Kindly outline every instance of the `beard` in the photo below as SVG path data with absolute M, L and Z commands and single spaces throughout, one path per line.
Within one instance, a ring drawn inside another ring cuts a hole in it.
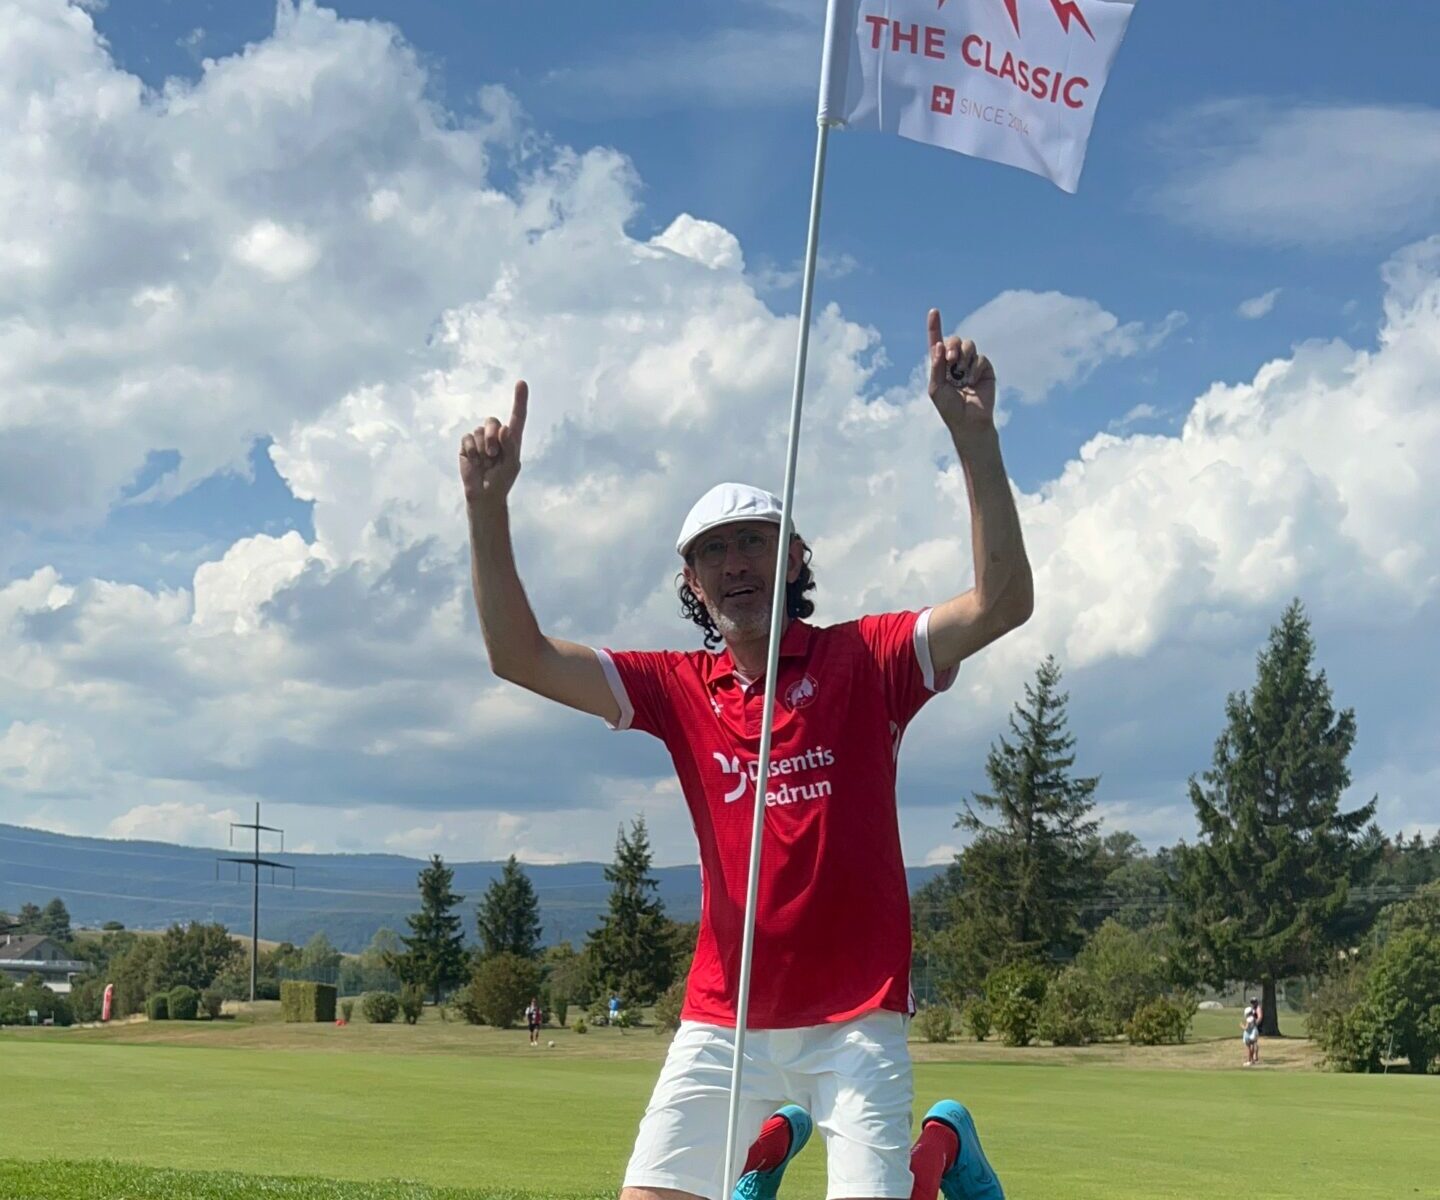
M 747 641 L 768 637 L 771 623 L 772 599 L 766 593 L 762 600 L 752 605 L 747 605 L 728 612 L 720 605 L 707 606 L 712 620 L 722 637 L 727 641 Z

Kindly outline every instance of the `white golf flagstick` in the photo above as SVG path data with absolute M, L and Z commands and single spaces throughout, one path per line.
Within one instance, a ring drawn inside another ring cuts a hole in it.
M 758 768 L 756 784 L 736 1015 L 735 1042 L 727 1123 L 722 1198 L 729 1200 L 737 1176 L 736 1143 L 753 959 L 757 902 L 780 646 L 787 608 L 787 570 L 790 540 L 793 530 L 793 499 L 817 251 L 823 180 L 830 122 L 822 119 L 819 123 L 800 310 L 798 343 L 782 501 L 782 512 L 772 604 Z
M 821 69 L 817 141 L 802 287 L 797 350 L 766 671 L 761 740 L 755 793 L 721 1199 L 730 1200 L 737 1173 L 737 1136 L 780 645 L 786 614 L 786 571 L 793 526 L 793 500 L 829 129 L 842 125 L 887 132 L 1043 175 L 1067 192 L 1076 191 L 1098 102 L 1137 0 L 1051 0 L 1044 7 L 1028 0 L 1023 32 L 1017 4 L 978 5 L 961 1 L 944 17 L 945 0 L 884 0 L 885 16 L 861 11 L 860 0 L 828 0 Z M 1003 132 L 986 122 L 963 119 L 978 97 L 983 112 L 1011 113 Z M 1009 51 L 1010 27 L 1032 57 L 1023 84 Z M 1001 66 L 992 67 L 992 46 L 1002 47 Z M 958 387 L 966 382 L 952 367 L 949 373 Z M 953 24 L 964 14 L 964 30 Z

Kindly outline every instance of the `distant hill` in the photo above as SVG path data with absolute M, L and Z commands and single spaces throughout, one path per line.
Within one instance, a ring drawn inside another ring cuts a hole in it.
M 235 931 L 249 932 L 251 899 L 248 867 L 237 882 L 234 864 L 216 864 L 218 856 L 244 851 L 205 849 L 158 842 L 76 837 L 0 823 L 0 909 L 13 913 L 27 902 L 42 905 L 56 895 L 64 901 L 75 925 L 97 926 L 112 919 L 130 928 L 162 928 L 176 921 L 219 921 Z M 426 861 L 392 854 L 261 854 L 296 867 L 293 889 L 285 871 L 260 889 L 262 937 L 301 944 L 321 931 L 341 950 L 360 951 L 381 926 L 403 932 L 405 916 L 416 909 L 416 878 Z M 609 888 L 598 861 L 524 867 L 539 895 L 544 942 L 582 941 L 606 908 Z M 700 870 L 694 865 L 655 868 L 667 914 L 679 922 L 699 919 Z M 499 862 L 453 862 L 456 892 L 463 894 L 467 939 L 475 939 L 474 906 L 504 865 Z M 908 868 L 911 891 L 939 872 L 938 867 Z

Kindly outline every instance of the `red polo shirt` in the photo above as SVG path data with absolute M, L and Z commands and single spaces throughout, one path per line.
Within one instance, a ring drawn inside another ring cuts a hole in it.
M 911 938 L 907 883 L 902 860 L 896 806 L 896 758 L 905 727 L 930 696 L 953 683 L 954 671 L 937 679 L 928 647 L 928 611 L 879 615 L 824 629 L 793 620 L 782 638 L 759 894 L 749 1024 L 751 1028 L 789 1028 L 843 1021 L 875 1009 L 908 1011 Z M 702 869 L 702 908 L 699 934 L 683 1012 L 685 1019 L 734 1026 L 765 681 L 745 684 L 736 676 L 729 652 L 599 652 L 622 714 L 617 729 L 637 728 L 660 738 L 670 751 L 696 831 Z

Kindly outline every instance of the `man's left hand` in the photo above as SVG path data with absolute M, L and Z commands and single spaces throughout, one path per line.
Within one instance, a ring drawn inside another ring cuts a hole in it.
M 928 315 L 930 366 L 929 395 L 953 437 L 958 439 L 993 430 L 996 395 L 996 377 L 991 361 L 979 354 L 973 342 L 959 337 L 943 338 L 940 310 L 932 308 Z

